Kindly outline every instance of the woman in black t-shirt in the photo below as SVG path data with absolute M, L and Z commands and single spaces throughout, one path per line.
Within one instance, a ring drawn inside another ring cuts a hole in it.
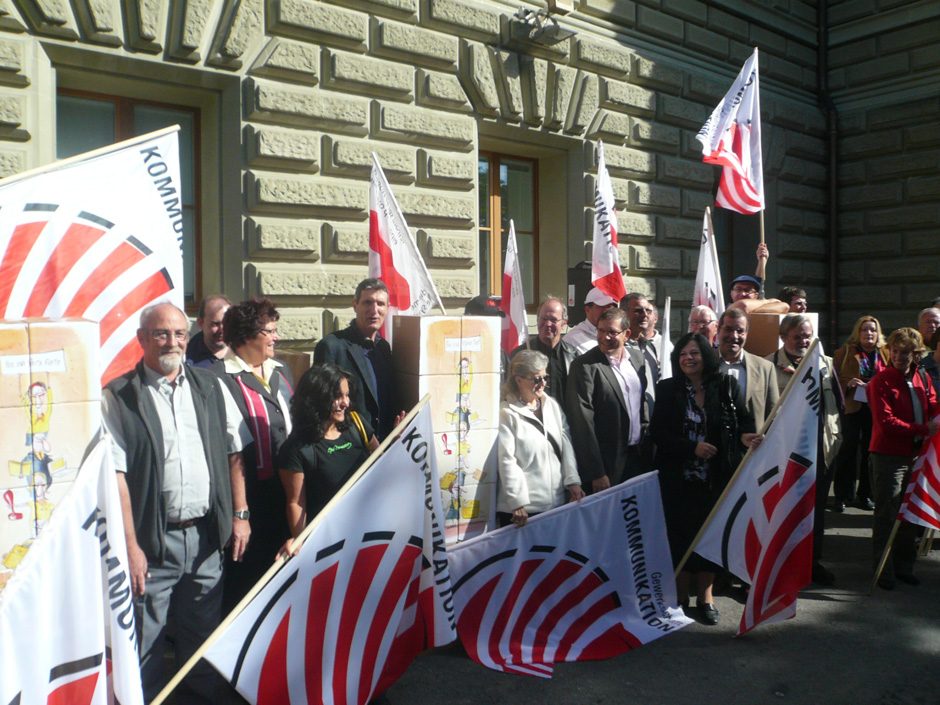
M 310 519 L 316 516 L 378 446 L 378 442 L 369 423 L 360 417 L 358 424 L 353 421 L 350 405 L 354 382 L 352 375 L 332 363 L 325 363 L 307 370 L 298 384 L 291 402 L 291 415 L 295 425 L 280 450 L 276 463 L 287 497 L 287 518 L 292 537 L 297 538 Z M 290 538 L 279 553 L 296 553 Z

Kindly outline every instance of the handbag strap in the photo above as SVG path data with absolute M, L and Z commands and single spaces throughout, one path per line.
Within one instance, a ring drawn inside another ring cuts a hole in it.
M 365 430 L 362 422 L 357 412 L 353 411 L 350 411 L 350 416 L 359 432 L 361 438 L 365 446 L 369 445 Z

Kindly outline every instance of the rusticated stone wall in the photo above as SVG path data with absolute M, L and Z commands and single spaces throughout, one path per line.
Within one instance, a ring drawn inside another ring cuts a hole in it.
M 212 93 L 227 81 L 239 85 L 235 103 L 220 101 L 219 126 L 237 127 L 238 141 L 217 137 L 220 160 L 203 165 L 203 185 L 218 181 L 216 200 L 204 209 L 203 219 L 234 216 L 240 227 L 220 228 L 203 243 L 203 289 L 225 288 L 231 296 L 271 294 L 281 306 L 283 336 L 302 348 L 349 319 L 349 294 L 366 272 L 368 184 L 372 150 L 378 154 L 447 306 L 455 309 L 478 290 L 476 153 L 483 148 L 550 150 L 562 155 L 539 164 L 562 175 L 540 224 L 542 291 L 558 291 L 566 269 L 580 258 L 592 219 L 596 139 L 603 138 L 618 205 L 621 256 L 630 288 L 674 298 L 674 331 L 683 326 L 694 279 L 703 208 L 711 202 L 717 169 L 703 165 L 695 134 L 755 45 L 760 47 L 768 240 L 773 251 L 769 287 L 798 282 L 821 304 L 827 279 L 826 169 L 823 114 L 817 105 L 815 2 L 789 0 L 772 3 L 724 0 L 580 0 L 558 22 L 576 33 L 572 39 L 548 48 L 512 32 L 511 17 L 520 6 L 540 9 L 545 3 L 495 0 L 123 0 L 103 3 L 86 0 L 0 0 L 0 173 L 12 173 L 48 162 L 54 157 L 54 90 L 66 56 L 71 70 L 85 63 L 95 71 Z M 734 271 L 752 271 L 757 218 L 719 220 L 732 237 Z M 207 140 L 218 125 L 203 126 Z M 847 253 L 846 267 L 859 264 Z

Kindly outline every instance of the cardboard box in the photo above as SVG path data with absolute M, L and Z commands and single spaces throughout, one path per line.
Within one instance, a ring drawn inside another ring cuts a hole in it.
M 764 357 L 774 352 L 783 345 L 779 337 L 779 327 L 782 320 L 787 314 L 769 314 L 753 313 L 748 315 L 748 336 L 745 346 L 746 351 L 758 356 Z M 814 333 L 818 334 L 818 313 L 805 313 L 812 321 Z
M 393 369 L 400 373 L 415 375 L 442 375 L 451 374 L 462 367 L 471 370 L 473 374 L 488 373 L 499 373 L 500 319 L 495 317 L 437 317 L 395 316 L 393 320 Z

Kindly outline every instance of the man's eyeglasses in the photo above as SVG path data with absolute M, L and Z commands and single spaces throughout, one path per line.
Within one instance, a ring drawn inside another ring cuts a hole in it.
M 187 330 L 150 329 L 146 329 L 150 336 L 156 341 L 160 343 L 165 343 L 169 338 L 171 334 L 174 336 L 177 341 L 185 343 L 187 341 L 189 334 Z
M 603 336 L 610 337 L 616 337 L 620 335 L 625 331 L 619 330 L 598 328 L 598 334 Z

